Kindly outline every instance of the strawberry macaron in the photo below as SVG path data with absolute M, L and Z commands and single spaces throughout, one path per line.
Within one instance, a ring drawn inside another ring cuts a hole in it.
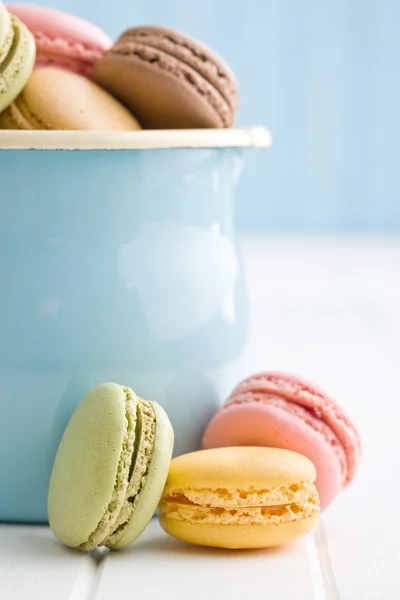
M 90 78 L 94 64 L 112 44 L 111 38 L 97 26 L 74 15 L 55 9 L 44 6 L 40 6 L 29 4 L 9 3 L 7 7 L 9 12 L 19 18 L 32 33 L 36 43 L 36 67 L 50 66 L 66 69 Z
M 275 372 L 266 372 L 248 378 L 237 386 L 225 404 L 209 423 L 203 438 L 203 448 L 210 448 L 232 446 L 265 446 L 288 449 L 304 455 L 314 463 L 317 471 L 316 486 L 319 492 L 322 508 L 327 508 L 341 490 L 348 486 L 355 476 L 361 456 L 361 441 L 356 428 L 341 406 L 324 391 L 296 376 Z

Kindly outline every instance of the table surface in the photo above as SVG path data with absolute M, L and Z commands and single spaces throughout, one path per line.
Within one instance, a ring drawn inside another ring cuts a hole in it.
M 127 598 L 139 598 L 141 592 L 154 599 L 161 593 L 164 600 L 246 599 L 252 595 L 275 600 L 398 600 L 400 596 L 400 578 L 395 567 L 400 564 L 400 513 L 396 502 L 383 498 L 378 490 L 392 489 L 400 468 L 400 403 L 397 396 L 400 385 L 400 239 L 330 238 L 245 238 L 243 244 L 251 295 L 253 320 L 250 349 L 254 371 L 268 368 L 292 371 L 321 383 L 347 407 L 358 424 L 364 438 L 364 457 L 357 479 L 323 516 L 316 532 L 298 542 L 283 548 L 256 552 L 229 552 L 186 546 L 165 535 L 154 520 L 135 545 L 123 552 L 113 554 L 101 549 L 90 555 L 68 550 L 57 543 L 46 526 L 0 525 L 0 600 L 109 600 L 115 593 Z

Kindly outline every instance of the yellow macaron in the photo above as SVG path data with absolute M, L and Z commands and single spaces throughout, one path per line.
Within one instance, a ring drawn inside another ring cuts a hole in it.
M 316 471 L 312 462 L 300 454 L 287 450 L 262 447 L 232 447 L 206 450 L 183 455 L 173 459 L 159 509 L 160 524 L 168 534 L 183 541 L 199 545 L 238 549 L 253 548 L 264 548 L 288 543 L 310 532 L 316 525 L 319 513 L 319 498 L 315 487 Z
M 61 130 L 128 131 L 140 129 L 140 125 L 125 107 L 109 94 L 87 78 L 64 69 L 49 66 L 35 69 L 21 92 L 0 115 L 0 129 L 31 130 Z

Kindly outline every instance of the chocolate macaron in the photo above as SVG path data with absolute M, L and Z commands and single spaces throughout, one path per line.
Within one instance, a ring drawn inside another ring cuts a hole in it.
M 227 128 L 232 126 L 239 103 L 238 96 L 238 86 L 235 76 L 229 67 L 220 57 L 207 47 L 194 39 L 166 28 L 151 26 L 142 26 L 127 30 L 114 45 L 95 65 L 94 80 L 118 99 L 137 117 L 142 127 L 148 129 L 219 128 Z

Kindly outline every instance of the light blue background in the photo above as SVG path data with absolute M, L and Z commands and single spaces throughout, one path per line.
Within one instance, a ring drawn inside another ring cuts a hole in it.
M 238 220 L 242 228 L 319 231 L 346 230 L 400 231 L 400 176 L 399 153 L 400 125 L 400 0 L 208 0 L 112 0 L 49 0 L 52 6 L 68 10 L 96 22 L 115 37 L 128 26 L 145 23 L 164 24 L 187 32 L 203 40 L 220 52 L 232 65 L 241 83 L 242 103 L 238 124 L 267 124 L 274 133 L 274 151 L 250 155 L 240 189 L 238 201 Z

